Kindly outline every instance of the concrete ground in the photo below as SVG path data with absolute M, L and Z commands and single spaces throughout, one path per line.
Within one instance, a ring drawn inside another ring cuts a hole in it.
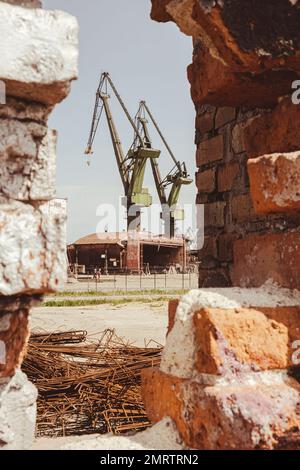
M 134 345 L 142 347 L 152 340 L 160 344 L 164 345 L 168 320 L 168 311 L 167 302 L 158 302 L 154 301 L 150 303 L 134 303 L 118 305 L 116 306 L 108 304 L 96 306 L 82 307 L 40 307 L 33 309 L 31 317 L 31 331 L 36 331 L 48 332 L 72 330 L 86 330 L 91 337 L 96 338 L 100 337 L 102 332 L 107 328 L 115 329 L 117 335 L 122 337 Z

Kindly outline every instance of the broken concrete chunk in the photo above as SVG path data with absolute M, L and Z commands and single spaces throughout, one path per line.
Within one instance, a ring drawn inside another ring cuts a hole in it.
M 0 2 L 0 27 L 2 34 L 2 40 L 0 44 L 1 61 L 0 66 L 0 80 L 5 81 L 7 95 L 23 98 L 51 105 L 58 103 L 66 97 L 69 92 L 71 81 L 77 78 L 78 44 L 78 28 L 76 18 L 66 13 L 58 11 L 47 11 L 40 9 L 27 9 Z

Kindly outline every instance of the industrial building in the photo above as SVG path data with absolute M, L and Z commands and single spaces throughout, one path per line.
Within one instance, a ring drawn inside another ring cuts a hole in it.
M 93 274 L 96 268 L 105 274 L 115 272 L 117 273 L 128 272 L 133 274 L 143 272 L 159 272 L 174 271 L 181 272 L 186 270 L 187 260 L 187 254 L 186 243 L 183 238 L 167 238 L 163 236 L 157 236 L 144 232 L 124 232 L 92 234 L 84 237 L 78 240 L 73 244 L 68 246 L 68 256 L 70 269 L 74 273 L 89 274 Z

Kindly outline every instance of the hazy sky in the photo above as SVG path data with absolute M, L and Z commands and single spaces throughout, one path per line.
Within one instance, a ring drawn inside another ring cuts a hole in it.
M 118 206 L 119 196 L 123 195 L 122 188 L 105 119 L 101 121 L 95 143 L 91 166 L 87 166 L 84 154 L 90 128 L 96 91 L 102 71 L 108 71 L 127 106 L 131 115 L 135 115 L 140 100 L 145 99 L 164 133 L 178 159 L 186 161 L 190 173 L 193 178 L 195 171 L 194 122 L 195 114 L 186 73 L 186 66 L 191 62 L 192 52 L 191 38 L 184 36 L 173 23 L 164 24 L 156 23 L 150 19 L 151 1 L 146 0 L 43 0 L 44 8 L 65 10 L 76 16 L 80 26 L 80 49 L 79 80 L 73 83 L 71 95 L 54 110 L 49 124 L 59 132 L 57 172 L 58 197 L 68 197 L 68 241 L 72 242 L 84 235 L 95 232 L 99 218 L 96 213 L 99 204 L 112 203 Z M 112 100 L 114 116 L 125 150 L 129 149 L 133 136 L 132 129 L 124 119 L 119 109 Z M 183 189 L 181 203 L 194 203 L 196 190 L 193 184 Z M 166 175 L 172 167 L 172 161 L 164 151 L 160 157 L 162 174 Z M 145 183 L 158 203 L 149 167 Z M 153 143 L 162 146 L 153 131 Z M 116 230 L 112 225 L 108 230 Z

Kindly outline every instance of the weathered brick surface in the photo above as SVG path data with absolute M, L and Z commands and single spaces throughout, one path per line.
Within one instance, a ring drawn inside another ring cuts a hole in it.
M 215 127 L 218 129 L 219 128 L 230 122 L 234 121 L 236 118 L 236 108 L 228 107 L 222 107 L 217 110 L 216 115 Z
M 219 268 L 215 266 L 210 267 L 209 270 L 207 266 L 202 267 L 201 260 L 200 258 L 200 262 L 199 281 L 199 288 L 218 287 L 222 288 L 226 287 L 230 287 L 231 283 L 228 269 L 223 267 Z
M 241 153 L 245 151 L 244 132 L 245 126 L 246 128 L 247 123 L 242 122 L 235 125 L 232 131 L 232 147 L 235 154 L 237 154 Z
M 13 5 L 17 5 L 28 8 L 41 8 L 42 6 L 42 1 L 40 0 L 1 0 L 5 3 L 8 3 Z
M 221 134 L 209 139 L 204 141 L 200 143 L 198 147 L 196 159 L 197 159 L 197 166 L 204 165 L 211 162 L 223 159 L 224 144 L 223 135 Z
M 223 192 L 232 190 L 235 182 L 241 170 L 240 171 L 240 166 L 238 162 L 232 162 L 219 167 L 218 174 L 218 190 L 219 192 Z
M 0 379 L 13 376 L 17 368 L 21 367 L 21 363 L 26 350 L 27 344 L 29 337 L 29 312 L 31 307 L 38 303 L 39 297 L 33 298 L 29 296 L 18 296 L 16 297 L 0 297 L 0 375 Z
M 250 179 L 251 190 L 251 194 L 255 209 L 257 213 L 265 214 L 273 212 L 279 212 L 300 211 L 300 152 L 267 155 L 254 159 L 248 160 L 248 171 Z
M 75 18 L 66 13 L 55 11 L 45 11 L 41 9 L 24 9 L 20 7 L 0 2 L 0 25 L 1 33 L 0 52 L 1 57 L 0 72 L 0 79 L 6 82 L 7 94 L 15 97 L 19 97 L 52 105 L 57 103 L 66 97 L 70 89 L 70 81 L 77 77 L 77 41 L 78 27 Z M 22 32 L 22 39 L 20 40 L 20 28 Z
M 37 200 L 51 200 L 55 195 L 56 146 L 56 132 L 49 130 L 44 126 L 33 122 L 23 122 L 11 119 L 2 119 L 0 122 L 0 161 L 2 169 L 0 171 L 0 192 L 4 196 L 22 201 Z
M 290 95 L 280 101 L 280 103 L 271 111 L 262 114 L 250 120 L 245 127 L 244 132 L 244 142 L 246 151 L 249 158 L 254 158 L 264 155 L 282 152 L 283 153 L 299 151 L 300 147 L 300 135 L 299 131 L 300 111 L 300 106 L 293 104 Z
M 65 217 L 53 216 L 43 214 L 41 208 L 35 209 L 30 205 L 19 203 L 9 203 L 1 202 L 0 207 L 0 223 L 1 227 L 0 248 L 0 294 L 4 295 L 27 294 L 49 292 L 56 290 L 65 279 L 66 272 L 65 233 Z
M 256 309 L 245 308 L 235 309 L 202 309 L 194 315 L 195 334 L 197 345 L 196 367 L 199 373 L 219 375 L 239 372 L 246 372 L 275 369 L 284 369 L 292 365 L 292 345 L 300 331 L 300 307 L 298 308 L 284 308 L 276 316 L 276 309 L 268 309 L 268 315 L 264 314 L 264 308 Z M 274 315 L 278 320 L 281 313 L 282 322 L 273 319 Z M 289 334 L 292 324 L 293 334 Z
M 169 334 L 173 327 L 175 322 L 176 312 L 179 302 L 178 298 L 173 300 L 170 300 L 168 304 L 168 327 L 167 334 Z
M 166 416 L 172 417 L 180 434 L 187 446 L 197 449 L 213 450 L 220 449 L 242 450 L 251 449 L 294 449 L 300 446 L 300 414 L 299 410 L 300 386 L 294 379 L 284 379 L 272 380 L 272 376 L 260 382 L 259 378 L 254 377 L 250 383 L 235 382 L 226 386 L 217 384 L 208 386 L 202 385 L 198 382 L 172 376 L 164 373 L 158 369 L 147 369 L 142 372 L 143 390 L 143 396 L 148 416 L 152 422 L 157 422 Z
M 198 251 L 201 258 L 206 257 L 210 257 L 217 258 L 218 256 L 217 245 L 217 241 L 216 237 L 209 236 L 205 237 L 204 238 L 204 245 L 202 249 Z
M 28 317 L 29 313 L 28 309 L 21 309 L 16 313 L 0 313 L 0 378 L 13 376 L 14 373 L 17 367 L 20 367 L 29 334 Z
M 196 183 L 197 187 L 200 192 L 210 193 L 214 191 L 216 186 L 216 170 L 214 169 L 208 169 L 210 170 L 203 171 L 199 171 L 196 175 Z
M 234 222 L 239 222 L 248 221 L 252 218 L 255 217 L 255 213 L 252 202 L 251 195 L 249 193 L 241 195 L 235 196 L 232 197 L 231 206 L 232 214 L 232 218 Z
M 225 211 L 226 203 L 224 202 L 218 202 L 214 203 L 207 203 L 205 206 L 205 224 L 208 228 L 210 226 L 219 227 L 223 227 L 225 223 Z
M 20 121 L 24 121 L 28 123 L 30 121 L 35 122 L 39 124 L 46 125 L 49 115 L 53 108 L 53 106 L 44 105 L 44 104 L 36 102 L 32 102 L 21 99 L 8 96 L 6 99 L 6 104 L 1 106 L 0 107 L 0 118 L 9 119 L 16 119 Z
M 280 233 L 258 235 L 250 235 L 243 239 L 237 240 L 234 244 L 234 263 L 232 277 L 234 284 L 242 287 L 259 286 L 270 280 L 279 284 L 280 286 L 292 288 L 299 288 L 300 270 L 300 231 Z
M 221 262 L 229 262 L 233 260 L 233 242 L 237 239 L 238 235 L 234 233 L 232 234 L 223 234 L 219 236 L 218 241 L 218 256 Z
M 213 130 L 215 121 L 216 110 L 214 107 L 208 106 L 202 106 L 198 111 L 196 118 L 196 128 L 199 132 L 202 136 L 203 135 Z

